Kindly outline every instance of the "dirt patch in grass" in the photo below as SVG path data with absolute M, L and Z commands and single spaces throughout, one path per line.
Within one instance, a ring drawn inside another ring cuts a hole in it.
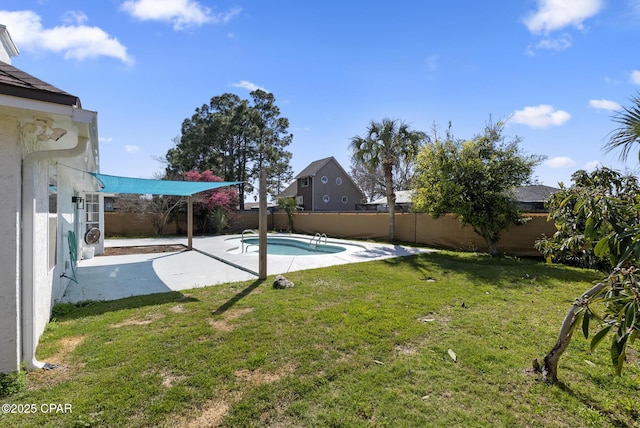
M 295 364 L 291 363 L 287 363 L 274 372 L 266 372 L 260 369 L 252 370 L 244 369 L 238 370 L 233 374 L 237 377 L 254 385 L 269 384 L 277 381 L 283 377 L 291 373 L 296 369 Z
M 413 355 L 417 354 L 418 350 L 415 346 L 408 344 L 398 344 L 394 346 L 395 351 L 399 354 L 404 355 Z
M 127 319 L 119 323 L 111 325 L 112 328 L 118 328 L 126 326 L 141 325 L 147 325 L 163 317 L 163 314 L 153 314 L 153 315 L 143 319 L 135 318 Z
M 60 348 L 56 354 L 46 359 L 51 363 L 54 364 L 62 364 L 66 362 L 66 357 L 79 345 L 87 338 L 86 334 L 81 336 L 76 336 L 63 338 L 59 340 Z
M 188 376 L 180 375 L 176 375 L 165 369 L 160 374 L 162 380 L 161 383 L 163 387 L 169 388 L 173 386 L 177 383 L 186 379 L 187 377 Z
M 146 254 L 157 253 L 174 252 L 178 252 L 186 250 L 186 246 L 182 245 L 151 245 L 149 246 L 138 246 L 116 247 L 108 247 L 104 249 L 104 253 L 100 256 L 126 255 L 135 254 Z
M 50 370 L 40 370 L 29 373 L 29 390 L 37 390 L 43 388 L 48 388 L 58 384 L 62 383 L 71 379 L 76 370 L 69 364 L 68 355 L 87 338 L 86 334 L 81 336 L 76 336 L 63 338 L 59 340 L 60 349 L 55 354 L 43 359 L 43 361 L 56 367 Z
M 253 312 L 254 308 L 244 308 L 242 309 L 233 309 L 228 311 L 224 313 L 224 318 L 220 320 L 216 319 L 209 319 L 209 325 L 216 330 L 225 332 L 232 331 L 235 327 L 227 322 L 238 318 L 249 313 Z
M 212 427 L 218 427 L 229 410 L 229 405 L 225 400 L 218 398 L 207 401 L 201 408 L 193 409 L 193 414 L 198 416 L 192 419 L 185 417 L 174 419 L 168 422 L 164 426 L 175 428 L 189 428 Z
M 175 313 L 185 313 L 186 311 L 186 310 L 183 305 L 179 304 L 168 309 L 172 312 Z

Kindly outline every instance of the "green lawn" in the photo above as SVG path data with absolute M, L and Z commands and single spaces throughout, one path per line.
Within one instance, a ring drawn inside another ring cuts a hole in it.
M 237 283 L 184 292 L 130 298 L 117 301 L 59 306 L 38 347 L 38 360 L 59 364 L 59 369 L 28 374 L 26 391 L 0 400 L 5 403 L 38 405 L 36 414 L 0 414 L 0 426 L 201 427 L 205 426 L 260 427 L 590 427 L 640 426 L 640 363 L 633 352 L 621 378 L 613 376 L 606 344 L 590 355 L 587 342 L 578 331 L 560 363 L 561 385 L 548 386 L 530 371 L 534 357 L 540 359 L 551 347 L 570 303 L 600 277 L 596 272 L 542 264 L 538 261 L 447 252 L 297 272 L 286 275 L 297 285 L 292 289 L 275 290 L 270 281 Z M 42 403 L 69 404 L 73 413 L 42 413 Z

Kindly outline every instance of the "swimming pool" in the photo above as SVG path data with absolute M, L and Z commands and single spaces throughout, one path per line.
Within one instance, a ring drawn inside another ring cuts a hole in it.
M 346 251 L 345 247 L 337 245 L 310 243 L 299 239 L 286 237 L 273 237 L 271 236 L 267 238 L 267 254 L 272 255 L 298 256 L 332 254 L 340 253 Z M 245 253 L 253 253 L 258 252 L 259 241 L 259 237 L 245 237 L 240 240 Z

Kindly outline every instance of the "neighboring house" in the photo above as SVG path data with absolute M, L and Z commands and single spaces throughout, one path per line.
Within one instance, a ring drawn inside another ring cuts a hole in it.
M 543 185 L 529 185 L 527 186 L 523 186 L 516 189 L 514 198 L 520 203 L 520 209 L 524 212 L 550 212 L 546 206 L 546 202 L 552 194 L 561 189 Z
M 514 195 L 514 199 L 518 201 L 520 208 L 523 212 L 548 212 L 548 208 L 546 208 L 545 203 L 551 195 L 559 190 L 558 188 L 542 185 L 529 185 L 516 188 Z M 404 191 L 396 191 L 396 212 L 409 212 L 411 205 L 412 191 L 406 190 Z M 358 210 L 387 212 L 388 208 L 386 196 L 365 204 L 358 205 Z
M 0 201 L 0 235 L 4 239 L 0 251 L 0 372 L 4 373 L 19 370 L 22 362 L 28 370 L 45 366 L 34 358 L 38 340 L 50 318 L 52 305 L 61 298 L 67 286 L 74 276 L 77 259 L 82 256 L 85 243 L 83 239 L 88 229 L 96 227 L 102 230 L 101 194 L 96 193 L 96 179 L 83 171 L 96 172 L 98 167 L 97 113 L 82 109 L 79 98 L 38 79 L 12 66 L 11 58 L 20 54 L 5 26 L 0 25 Z M 98 254 L 102 249 L 102 237 L 93 247 Z
M 396 199 L 395 208 L 396 212 L 408 212 L 410 209 L 412 201 L 412 195 L 413 191 L 409 190 L 395 191 Z M 357 209 L 360 210 L 369 211 L 388 212 L 388 205 L 386 195 L 380 198 L 365 204 L 358 205 Z
M 365 196 L 355 183 L 333 156 L 312 162 L 296 176 L 293 183 L 277 196 L 278 198 L 295 197 L 300 209 L 306 211 L 354 211 L 356 206 L 366 200 Z

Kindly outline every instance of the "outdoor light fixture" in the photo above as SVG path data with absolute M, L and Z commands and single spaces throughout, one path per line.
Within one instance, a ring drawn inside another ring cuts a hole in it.
M 78 196 L 72 196 L 72 203 L 75 203 L 77 209 L 84 209 L 84 199 Z

